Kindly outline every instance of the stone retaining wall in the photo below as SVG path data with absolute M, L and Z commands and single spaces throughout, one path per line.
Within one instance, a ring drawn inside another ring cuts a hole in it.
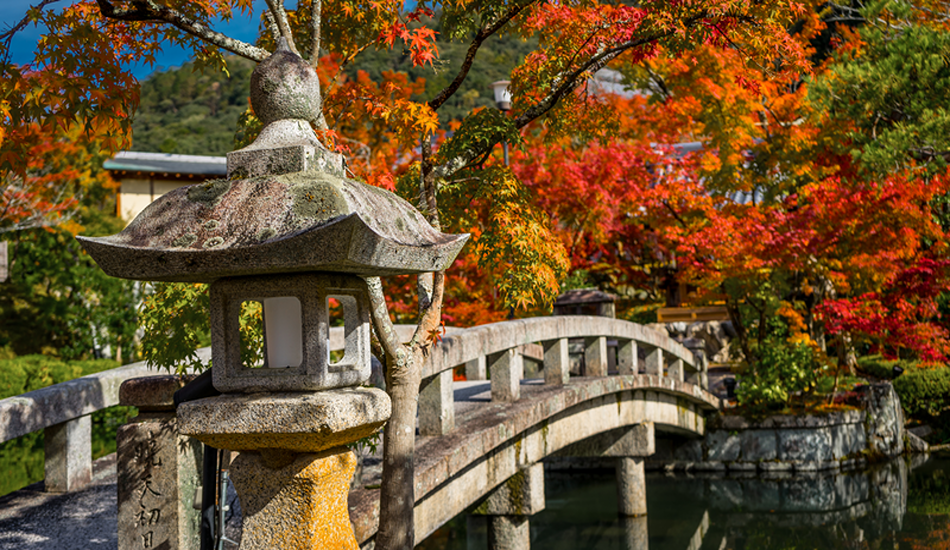
M 704 438 L 684 441 L 670 440 L 658 442 L 657 451 L 648 461 L 655 467 L 712 471 L 813 471 L 859 466 L 871 459 L 892 457 L 903 453 L 903 418 L 896 394 L 889 382 L 859 389 L 861 409 L 804 416 L 776 415 L 755 422 L 739 416 L 722 415 L 709 420 Z

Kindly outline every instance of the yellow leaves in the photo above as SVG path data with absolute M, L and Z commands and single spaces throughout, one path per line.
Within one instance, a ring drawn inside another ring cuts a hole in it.
M 465 195 L 484 201 L 487 211 L 487 218 L 483 227 L 484 232 L 472 240 L 480 263 L 497 275 L 498 287 L 506 307 L 528 308 L 550 304 L 559 292 L 559 280 L 564 277 L 569 267 L 567 251 L 552 230 L 547 216 L 535 207 L 533 198 L 527 189 L 507 167 L 494 167 L 481 172 L 478 187 L 465 189 Z

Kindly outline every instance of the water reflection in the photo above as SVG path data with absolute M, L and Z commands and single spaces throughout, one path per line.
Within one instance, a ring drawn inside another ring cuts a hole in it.
M 649 474 L 647 485 L 649 515 L 639 518 L 617 518 L 614 476 L 612 471 L 546 472 L 547 508 L 531 518 L 531 541 L 533 549 L 660 550 L 695 550 L 918 549 L 950 549 L 950 461 L 940 459 L 922 460 L 909 464 L 902 459 L 861 471 L 782 474 L 764 476 Z M 487 531 L 484 518 L 461 516 L 432 536 L 419 547 L 428 550 L 487 550 Z

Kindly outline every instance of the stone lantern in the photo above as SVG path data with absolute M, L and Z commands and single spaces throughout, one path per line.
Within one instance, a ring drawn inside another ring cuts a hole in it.
M 228 178 L 171 191 L 149 206 L 120 234 L 102 238 L 79 238 L 85 249 L 108 274 L 133 280 L 210 282 L 211 301 L 213 384 L 224 395 L 183 403 L 178 409 L 180 431 L 214 447 L 242 452 L 230 467 L 245 512 L 242 548 L 357 548 L 346 506 L 346 494 L 356 461 L 345 445 L 375 432 L 390 416 L 389 396 L 375 388 L 361 387 L 370 377 L 370 308 L 365 277 L 438 271 L 450 266 L 468 236 L 438 233 L 413 206 L 392 193 L 344 177 L 344 158 L 323 148 L 310 126 L 321 106 L 313 104 L 319 89 L 314 69 L 283 44 L 256 68 L 251 78 L 251 103 L 265 127 L 252 145 L 228 155 Z M 243 364 L 238 318 L 243 302 L 262 303 L 265 345 L 263 365 Z M 331 361 L 328 346 L 330 299 L 341 304 L 346 348 L 340 361 Z

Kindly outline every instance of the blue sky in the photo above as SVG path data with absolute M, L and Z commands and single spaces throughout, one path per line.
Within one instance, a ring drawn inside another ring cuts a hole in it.
M 12 60 L 17 63 L 26 63 L 32 61 L 34 48 L 40 36 L 44 33 L 44 29 L 30 25 L 15 36 L 12 46 Z M 159 67 L 167 68 L 179 66 L 190 59 L 190 53 L 178 48 L 166 47 L 162 55 L 159 55 L 155 66 L 138 65 L 132 69 L 136 77 L 142 80 Z M 258 17 L 237 16 L 230 23 L 214 25 L 215 29 L 242 40 L 252 42 L 256 37 Z M 40 0 L 0 0 L 0 28 L 4 31 L 21 20 L 31 5 L 37 4 Z M 62 0 L 47 7 L 47 9 L 59 9 L 68 4 L 70 0 Z M 254 0 L 259 9 L 255 13 L 260 14 L 260 8 L 265 4 L 260 0 Z M 288 7 L 296 2 L 287 2 Z

